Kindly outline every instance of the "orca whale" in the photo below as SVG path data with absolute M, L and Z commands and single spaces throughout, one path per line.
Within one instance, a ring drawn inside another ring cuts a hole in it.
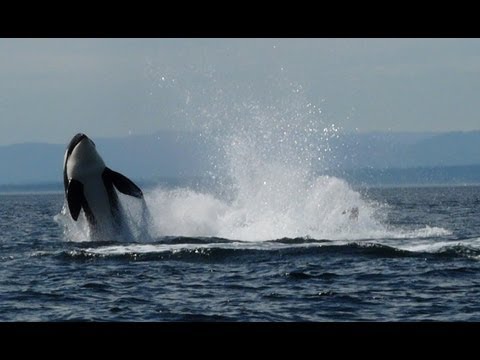
M 108 168 L 98 153 L 94 142 L 86 134 L 78 133 L 72 138 L 65 152 L 63 172 L 65 193 L 66 200 L 72 220 L 77 221 L 82 210 L 87 221 L 91 235 L 97 240 L 117 240 L 128 232 L 124 212 L 122 208 L 116 191 L 141 199 L 145 203 L 142 191 L 138 186 L 125 176 Z

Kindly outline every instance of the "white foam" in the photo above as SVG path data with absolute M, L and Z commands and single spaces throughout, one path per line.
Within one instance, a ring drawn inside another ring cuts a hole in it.
M 395 247 L 404 250 L 415 252 L 438 252 L 439 250 L 456 246 L 469 247 L 475 249 L 480 249 L 480 238 L 474 238 L 470 239 L 454 240 L 440 241 L 436 241 L 417 239 L 413 242 L 405 242 L 395 243 Z
M 450 230 L 439 227 L 431 227 L 427 225 L 423 228 L 412 230 L 403 230 L 399 229 L 394 231 L 392 238 L 399 239 L 411 239 L 426 238 L 443 237 L 448 236 L 454 234 Z
M 64 237 L 69 241 L 77 242 L 94 241 L 112 241 L 135 242 L 153 242 L 151 235 L 151 227 L 153 223 L 150 212 L 144 201 L 124 195 L 119 193 L 119 198 L 122 209 L 122 216 L 126 221 L 122 226 L 122 230 L 112 238 L 99 238 L 98 234 L 93 234 L 91 228 L 88 223 L 82 210 L 76 222 L 70 215 L 67 204 L 65 200 L 62 209 L 60 213 L 54 216 L 54 220 L 63 228 Z
M 63 230 L 64 236 L 67 240 L 77 242 L 92 241 L 90 234 L 90 230 L 87 223 L 82 211 L 79 216 L 77 221 L 74 221 L 71 217 L 69 212 L 68 207 L 66 202 L 64 202 L 62 209 L 60 213 L 54 216 L 54 220 L 61 226 Z
M 385 228 L 372 217 L 375 210 L 342 180 L 330 177 L 320 177 L 311 182 L 300 182 L 284 170 L 276 172 L 272 169 L 266 169 L 265 174 L 258 179 L 252 178 L 252 182 L 260 182 L 250 186 L 251 191 L 240 191 L 234 199 L 229 201 L 218 199 L 214 194 L 200 193 L 190 189 L 181 189 L 171 190 L 158 188 L 147 194 L 146 199 L 154 218 L 155 237 L 171 235 L 178 236 L 207 236 L 249 241 L 269 240 L 283 238 L 309 237 L 319 239 L 351 239 L 381 237 L 385 237 Z M 351 218 L 349 210 L 356 206 L 359 210 L 358 218 Z
M 318 243 L 307 243 L 289 244 L 274 242 L 230 242 L 226 243 L 217 243 L 195 244 L 190 244 L 186 243 L 182 244 L 140 244 L 118 245 L 113 245 L 90 248 L 83 249 L 84 253 L 103 256 L 142 254 L 153 254 L 167 252 L 174 253 L 185 250 L 190 250 L 196 252 L 200 252 L 205 249 L 225 249 L 234 250 L 238 249 L 245 250 L 272 250 L 296 247 L 314 247 L 323 246 L 326 244 Z

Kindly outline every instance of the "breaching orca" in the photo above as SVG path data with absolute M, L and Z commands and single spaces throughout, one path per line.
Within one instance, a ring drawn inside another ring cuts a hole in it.
M 78 133 L 72 138 L 65 152 L 63 172 L 66 201 L 72 218 L 77 221 L 82 208 L 91 232 L 95 239 L 104 240 L 115 240 L 127 231 L 123 211 L 115 189 L 125 194 L 144 200 L 142 190 L 129 179 L 123 175 L 108 168 L 96 150 L 94 142 L 82 133 Z

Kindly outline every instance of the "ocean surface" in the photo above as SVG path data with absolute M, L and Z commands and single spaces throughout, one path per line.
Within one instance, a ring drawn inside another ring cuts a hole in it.
M 0 194 L 0 321 L 59 321 L 170 322 L 193 321 L 264 322 L 451 321 L 480 321 L 480 186 L 432 187 L 352 188 L 342 179 L 323 177 L 289 187 L 288 182 L 269 186 L 273 180 L 284 179 L 272 173 L 271 178 L 263 177 L 260 183 L 237 189 L 234 196 L 190 188 L 152 188 L 144 193 L 150 214 L 147 219 L 131 199 L 121 198 L 131 222 L 132 239 L 91 240 L 85 222 L 74 223 L 64 207 L 64 195 L 60 193 Z

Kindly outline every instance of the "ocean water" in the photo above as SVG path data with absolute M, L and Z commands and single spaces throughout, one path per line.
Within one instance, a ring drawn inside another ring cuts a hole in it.
M 480 187 L 422 187 L 353 189 L 341 179 L 320 177 L 303 190 L 298 185 L 290 191 L 302 191 L 290 203 L 272 195 L 272 189 L 260 194 L 241 194 L 229 199 L 209 192 L 187 188 L 154 188 L 144 192 L 150 215 L 146 222 L 140 221 L 143 215 L 128 199 L 121 198 L 132 219 L 131 225 L 135 235 L 131 241 L 90 241 L 84 222 L 73 223 L 64 207 L 64 196 L 60 193 L 0 194 L 0 321 L 213 321 L 253 322 L 260 321 L 290 322 L 389 321 L 480 321 Z M 358 207 L 358 216 L 350 214 L 353 207 Z
M 330 140 L 338 137 L 339 129 L 333 124 L 326 124 L 320 108 L 305 101 L 298 89 L 285 88 L 285 96 L 266 104 L 229 102 L 218 94 L 207 108 L 192 109 L 204 140 L 209 146 L 209 167 L 204 176 L 208 181 L 186 185 L 152 187 L 144 190 L 145 202 L 119 194 L 128 231 L 117 238 L 92 238 L 82 212 L 77 223 L 71 219 L 62 193 L 0 194 L 0 321 L 64 321 L 167 322 L 198 321 L 257 322 L 480 321 L 480 186 L 451 187 L 357 188 L 340 178 L 327 176 L 329 169 L 337 167 L 337 153 Z

